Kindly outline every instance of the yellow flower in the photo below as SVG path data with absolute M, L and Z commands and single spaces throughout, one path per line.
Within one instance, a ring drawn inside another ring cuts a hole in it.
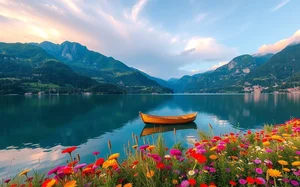
M 151 170 L 147 172 L 146 175 L 148 178 L 152 178 L 154 176 L 154 172 L 155 171 Z
M 274 177 L 281 177 L 282 176 L 280 171 L 279 171 L 275 169 L 268 169 L 267 172 L 269 175 L 269 176 Z
M 132 187 L 132 183 L 128 183 L 123 186 L 124 187 Z
M 298 166 L 296 167 L 300 166 L 300 161 L 294 161 L 296 162 L 292 162 L 292 166 Z
M 150 146 L 146 148 L 149 152 L 150 151 L 154 149 L 156 147 L 154 145 L 150 145 Z
M 288 168 L 283 168 L 284 171 L 289 172 L 290 172 L 290 169 Z
M 178 180 L 174 179 L 173 178 L 172 183 L 175 184 L 173 185 L 178 184 Z
M 118 184 L 118 185 L 115 186 L 117 187 L 122 187 L 122 184 Z
M 72 180 L 68 182 L 63 186 L 66 187 L 75 187 L 78 185 L 75 183 L 78 183 L 74 180 Z
M 281 165 L 288 165 L 288 162 L 287 162 L 283 160 L 278 160 L 278 163 Z
M 213 160 L 215 160 L 219 157 L 215 155 L 214 155 L 210 155 L 209 158 Z
M 286 133 L 282 134 L 282 136 L 287 137 L 291 137 L 291 135 L 289 134 L 284 134 Z
M 115 153 L 115 154 L 110 155 L 108 159 L 109 160 L 111 160 L 119 158 L 120 154 L 119 153 Z
M 26 175 L 27 175 L 27 174 L 30 170 L 31 169 L 26 169 L 22 171 L 19 175 L 19 176 Z
M 270 142 L 268 141 L 264 142 L 263 143 L 264 146 L 269 146 L 270 144 Z
M 102 167 L 105 169 L 108 169 L 106 168 L 111 167 L 115 164 L 117 164 L 117 161 L 114 159 L 110 160 L 108 160 L 103 163 Z
M 217 149 L 217 147 L 215 146 L 211 148 L 210 147 L 210 151 L 213 151 Z
M 136 145 L 133 145 L 132 148 L 135 149 L 139 146 Z
M 56 180 L 55 179 L 51 179 L 51 181 L 47 183 L 46 187 L 51 187 L 55 185 L 56 184 Z

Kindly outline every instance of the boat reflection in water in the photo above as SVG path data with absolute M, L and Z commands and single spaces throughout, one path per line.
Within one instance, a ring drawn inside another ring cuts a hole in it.
M 151 124 L 146 124 L 143 129 L 140 135 L 140 137 L 142 137 L 158 133 L 168 132 L 170 131 L 174 131 L 175 128 L 177 132 L 179 130 L 193 129 L 197 129 L 197 126 L 195 122 L 191 122 L 191 123 L 182 124 L 170 125 Z

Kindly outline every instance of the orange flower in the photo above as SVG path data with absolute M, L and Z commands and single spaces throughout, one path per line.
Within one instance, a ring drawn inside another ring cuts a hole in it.
M 146 175 L 148 178 L 152 178 L 154 176 L 154 172 L 155 171 L 151 170 L 147 172 Z
M 68 182 L 63 186 L 66 187 L 75 187 L 78 185 L 75 183 L 78 183 L 74 180 L 72 180 Z
M 211 160 L 215 160 L 218 159 L 218 156 L 214 155 L 210 155 L 209 157 Z

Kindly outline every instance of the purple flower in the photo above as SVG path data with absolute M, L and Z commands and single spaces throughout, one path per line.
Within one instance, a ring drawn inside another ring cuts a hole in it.
M 247 183 L 248 182 L 244 179 L 239 179 L 239 183 L 243 185 Z
M 7 179 L 3 182 L 5 183 L 9 183 L 11 180 L 12 179 Z
M 209 169 L 211 173 L 215 173 L 216 171 L 216 169 L 211 167 L 210 169 L 209 167 Z
M 181 156 L 182 154 L 183 153 L 179 150 L 177 149 L 171 149 L 170 152 L 171 155 L 174 156 Z
M 286 178 L 282 178 L 282 181 L 286 183 L 289 183 L 290 181 L 290 180 Z
M 157 154 L 149 154 L 151 155 L 147 155 L 150 157 L 156 161 L 156 162 L 160 162 L 162 160 L 160 156 Z
M 255 159 L 254 162 L 256 164 L 261 164 L 261 160 L 259 159 Z
M 145 145 L 140 146 L 140 150 L 144 150 L 150 146 L 147 144 Z
M 86 184 L 85 183 L 84 187 L 90 187 L 92 184 L 92 182 L 90 182 Z
M 77 169 L 75 170 L 80 169 L 86 166 L 88 164 L 82 163 L 84 164 L 80 164 L 74 167 L 74 169 Z
M 291 180 L 290 183 L 294 186 L 299 186 L 299 182 L 298 182 L 295 180 Z
M 261 181 L 262 184 L 265 184 L 266 183 L 265 179 L 264 179 L 261 177 L 257 177 L 256 179 L 260 181 Z
M 179 160 L 181 162 L 182 162 L 186 159 L 184 157 L 180 157 Z
M 205 150 L 207 149 L 201 148 L 195 151 L 197 152 L 195 153 L 204 154 L 208 151 Z
M 264 150 L 268 153 L 274 152 L 273 151 L 273 150 L 269 148 L 268 148 Z
M 300 151 L 296 151 L 296 154 L 299 155 L 300 155 Z
M 64 166 L 58 166 L 52 169 L 48 172 L 48 175 L 57 174 L 57 172 Z
M 97 151 L 92 153 L 95 155 L 97 155 L 101 153 Z
M 296 176 L 300 176 L 300 170 L 296 171 L 295 171 L 292 173 Z
M 188 180 L 184 180 L 183 182 L 182 180 L 180 187 L 188 187 L 189 185 L 189 184 Z
M 262 174 L 263 172 L 264 171 L 260 168 L 256 168 L 255 170 L 257 174 Z

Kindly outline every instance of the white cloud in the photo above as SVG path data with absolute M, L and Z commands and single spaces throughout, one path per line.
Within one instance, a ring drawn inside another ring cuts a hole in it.
M 295 43 L 300 42 L 300 29 L 296 31 L 291 37 L 280 40 L 272 44 L 265 44 L 260 47 L 259 46 L 258 53 L 276 53 L 280 51 L 288 45 L 292 43 Z
M 225 62 L 219 62 L 219 63 L 212 66 L 209 70 L 214 70 L 220 67 L 229 63 L 228 61 L 223 61 Z
M 207 14 L 203 13 L 199 13 L 201 14 L 197 14 L 194 19 L 194 22 L 198 22 L 196 23 L 203 21 L 207 16 Z
M 140 12 L 144 7 L 146 4 L 148 0 L 139 0 L 138 3 L 133 6 L 131 14 L 131 19 L 132 17 L 133 21 L 137 21 L 138 16 Z
M 282 0 L 282 1 L 271 9 L 272 12 L 274 12 L 280 9 L 286 5 L 286 4 L 290 2 L 290 0 Z

